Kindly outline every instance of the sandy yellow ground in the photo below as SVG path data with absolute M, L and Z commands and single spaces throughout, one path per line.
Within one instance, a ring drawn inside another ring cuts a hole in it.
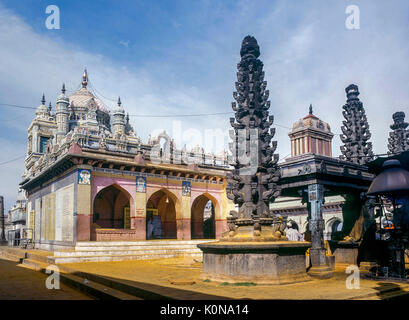
M 378 299 L 385 298 L 389 295 L 381 292 L 387 289 L 398 288 L 396 292 L 400 291 L 409 292 L 409 284 L 385 282 L 372 280 L 360 279 L 360 289 L 347 289 L 346 284 L 347 275 L 344 268 L 337 269 L 333 278 L 328 280 L 312 280 L 307 282 L 277 286 L 239 286 L 232 284 L 224 284 L 204 281 L 201 278 L 202 264 L 197 262 L 190 258 L 178 258 L 176 259 L 169 259 L 142 261 L 130 261 L 94 263 L 66 264 L 69 268 L 112 278 L 159 293 L 166 294 L 178 299 L 289 299 Z
M 92 298 L 67 286 L 62 283 L 60 285 L 60 289 L 47 289 L 45 283 L 48 275 L 19 266 L 18 263 L 1 258 L 0 261 L 0 300 L 90 300 Z

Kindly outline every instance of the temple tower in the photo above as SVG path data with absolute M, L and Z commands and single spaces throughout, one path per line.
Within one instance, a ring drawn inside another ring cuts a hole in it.
M 293 128 L 289 135 L 291 142 L 291 156 L 294 157 L 299 156 L 303 154 L 310 153 L 332 157 L 332 139 L 334 135 L 331 131 L 329 124 L 321 120 L 313 114 L 312 105 L 310 105 L 309 114 L 295 123 L 294 122 Z
M 119 96 L 117 106 L 114 110 L 113 117 L 113 132 L 114 136 L 120 136 L 124 134 L 125 134 L 125 128 L 126 124 L 125 119 L 125 113 L 124 109 L 121 105 L 121 101 Z
M 395 112 L 392 117 L 394 122 L 390 127 L 393 131 L 389 133 L 388 144 L 388 154 L 397 154 L 409 150 L 409 131 L 407 128 L 409 125 L 408 123 L 404 121 L 405 117 L 405 112 Z
M 358 86 L 351 84 L 345 89 L 347 97 L 347 102 L 343 107 L 343 115 L 345 119 L 341 128 L 343 133 L 340 137 L 344 145 L 340 147 L 342 154 L 340 158 L 344 160 L 359 164 L 365 164 L 373 159 L 372 143 L 367 141 L 371 138 L 371 134 L 369 130 L 369 126 L 363 105 L 358 97 L 359 93 Z
M 235 85 L 237 91 L 232 94 L 236 102 L 232 102 L 232 107 L 235 112 L 235 118 L 230 118 L 230 122 L 233 129 L 230 133 L 233 142 L 229 144 L 233 155 L 233 163 L 234 169 L 232 174 L 228 173 L 228 197 L 239 206 L 237 225 L 254 225 L 255 235 L 262 221 L 271 219 L 269 208 L 269 203 L 275 199 L 280 193 L 280 189 L 276 183 L 279 179 L 280 173 L 277 163 L 279 154 L 274 154 L 278 142 L 270 140 L 275 136 L 275 129 L 271 127 L 274 117 L 269 115 L 270 101 L 268 101 L 269 93 L 266 89 L 267 83 L 264 79 L 263 63 L 258 58 L 260 54 L 259 47 L 254 37 L 248 36 L 243 39 L 241 50 L 241 60 L 238 64 L 237 81 Z
M 65 89 L 65 84 L 63 84 L 62 88 L 61 93 L 58 97 L 56 103 L 56 115 L 57 131 L 56 136 L 57 134 L 57 142 L 59 142 L 68 132 L 68 117 L 69 113 L 68 109 L 69 103 L 69 99 L 65 94 L 66 90 Z
M 0 196 L 0 245 L 5 244 L 6 244 L 5 230 L 5 226 L 4 207 L 4 200 L 3 196 Z

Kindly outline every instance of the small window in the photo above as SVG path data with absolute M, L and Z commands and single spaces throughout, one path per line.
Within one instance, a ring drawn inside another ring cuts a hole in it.
M 48 137 L 40 137 L 40 148 L 39 152 L 41 153 L 45 153 L 47 148 L 47 144 L 49 139 Z

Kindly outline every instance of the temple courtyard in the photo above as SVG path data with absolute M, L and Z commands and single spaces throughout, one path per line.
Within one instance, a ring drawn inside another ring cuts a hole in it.
M 3 248 L 0 258 L 0 273 L 10 276 L 0 277 L 0 293 L 1 299 L 15 299 L 80 300 L 89 299 L 150 300 L 165 299 L 188 300 L 250 299 L 317 300 L 368 300 L 405 299 L 409 298 L 409 283 L 367 279 L 361 278 L 359 282 L 359 289 L 347 289 L 346 282 L 348 275 L 345 271 L 345 266 L 339 266 L 335 267 L 333 278 L 323 280 L 313 279 L 309 281 L 283 285 L 259 285 L 250 282 L 234 283 L 223 283 L 210 281 L 202 278 L 202 263 L 199 258 L 185 257 L 162 259 L 103 262 L 94 262 L 61 264 L 57 265 L 61 273 L 61 289 L 47 289 L 45 283 L 47 276 L 44 271 L 48 266 L 43 259 L 51 253 L 45 251 L 13 249 L 12 255 Z M 26 256 L 28 252 L 28 259 L 20 258 Z

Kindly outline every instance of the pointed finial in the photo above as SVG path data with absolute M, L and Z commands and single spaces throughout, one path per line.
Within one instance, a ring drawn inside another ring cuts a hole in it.
M 118 106 L 121 106 L 121 101 L 119 96 L 118 99 Z
M 129 123 L 129 113 L 127 113 L 126 118 L 126 122 Z
M 65 87 L 65 83 L 62 84 L 62 89 L 61 91 L 64 95 L 66 91 Z
M 52 109 L 52 105 L 50 101 L 49 104 L 48 110 L 51 111 Z
M 312 103 L 311 105 L 310 103 L 309 110 L 309 114 L 312 115 L 313 113 Z
M 82 78 L 83 78 L 82 85 L 83 88 L 86 88 L 88 83 L 87 69 L 85 67 L 84 72 Z
M 45 102 L 45 96 L 43 92 L 41 103 L 43 104 L 41 105 L 45 105 L 46 100 Z

